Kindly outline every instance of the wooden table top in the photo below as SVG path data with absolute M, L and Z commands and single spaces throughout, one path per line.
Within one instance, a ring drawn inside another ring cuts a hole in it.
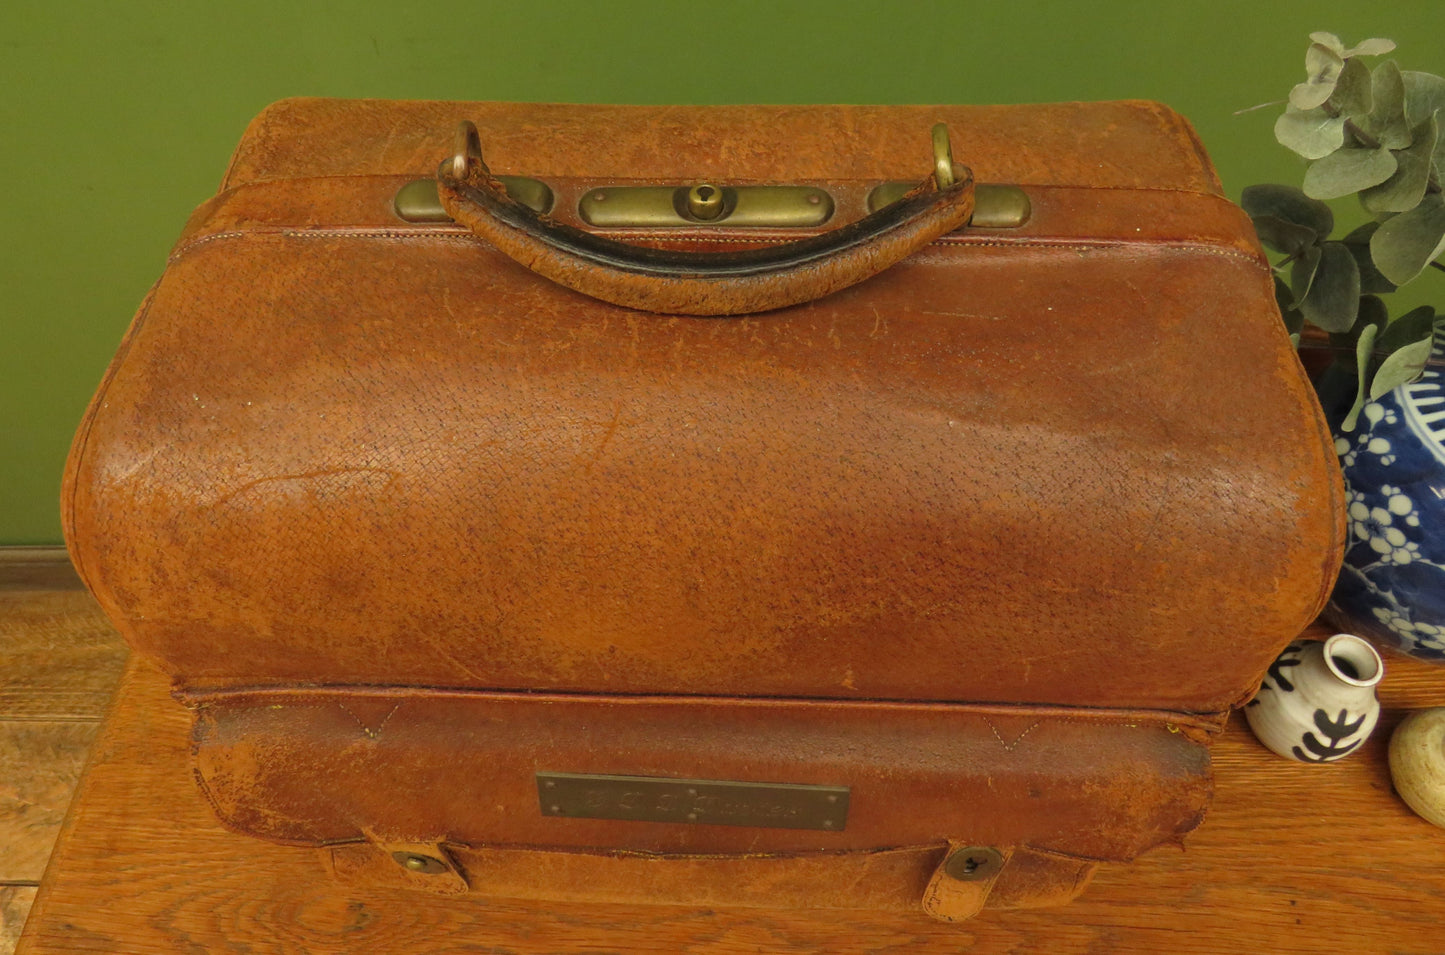
M 1217 789 L 1212 811 L 1184 850 L 1156 849 L 1131 866 L 1105 866 L 1079 900 L 1062 908 L 1018 912 L 986 911 L 972 921 L 949 927 L 919 916 L 833 911 L 705 910 L 660 906 L 562 905 L 498 899 L 442 899 L 404 891 L 346 890 L 330 882 L 313 851 L 269 845 L 220 829 L 189 777 L 187 713 L 168 697 L 165 678 L 148 664 L 133 659 L 94 752 L 19 946 L 20 955 L 75 953 L 498 953 L 989 952 L 1106 953 L 1336 952 L 1445 953 L 1445 832 L 1414 816 L 1392 792 L 1385 761 L 1387 737 L 1407 709 L 1445 705 L 1445 670 L 1390 656 L 1380 694 L 1386 709 L 1376 734 L 1356 756 L 1324 767 L 1290 763 L 1264 751 L 1237 716 L 1214 748 Z

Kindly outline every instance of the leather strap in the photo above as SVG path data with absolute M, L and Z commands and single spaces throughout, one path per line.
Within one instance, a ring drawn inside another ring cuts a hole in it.
M 954 165 L 955 182 L 939 189 L 931 177 L 898 202 L 834 231 L 766 248 L 729 252 L 683 252 L 634 246 L 557 223 L 512 200 L 481 159 L 478 150 L 463 161 L 445 160 L 438 172 L 438 192 L 449 215 L 519 263 L 568 288 L 617 305 L 657 313 L 708 316 L 736 315 L 768 311 L 816 299 L 874 276 L 921 247 L 968 222 L 974 208 L 974 183 L 969 170 Z
M 1012 847 L 997 851 L 997 857 L 985 870 L 981 870 L 978 877 L 962 876 L 954 862 L 955 854 L 968 854 L 968 847 L 961 842 L 951 841 L 948 850 L 934 872 L 924 892 L 923 907 L 925 913 L 937 920 L 950 923 L 965 920 L 972 917 L 982 910 L 996 881 L 1008 863 L 1012 852 Z

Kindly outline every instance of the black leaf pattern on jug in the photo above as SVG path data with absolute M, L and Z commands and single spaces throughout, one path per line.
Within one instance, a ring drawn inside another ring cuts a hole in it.
M 1294 756 L 1301 761 L 1317 763 L 1338 759 L 1349 753 L 1361 743 L 1362 739 L 1344 745 L 1340 743 L 1360 729 L 1366 718 L 1365 713 L 1353 722 L 1347 722 L 1348 712 L 1342 708 L 1337 719 L 1331 720 L 1326 710 L 1317 709 L 1314 714 L 1314 722 L 1321 736 L 1329 742 L 1321 742 L 1313 733 L 1307 732 L 1303 735 L 1302 741 L 1311 754 L 1307 754 L 1298 746 L 1291 747 Z
M 1284 672 L 1284 668 L 1298 666 L 1302 661 L 1302 647 L 1292 644 L 1268 667 L 1268 675 L 1277 688 L 1285 692 L 1293 692 L 1295 688 L 1293 683 L 1288 679 Z
M 1298 666 L 1302 661 L 1301 653 L 1303 648 L 1300 644 L 1290 644 L 1269 667 L 1265 687 L 1271 687 L 1282 692 L 1293 692 L 1295 687 L 1285 674 L 1285 668 Z M 1260 701 L 1259 694 L 1246 705 L 1251 706 L 1259 705 Z

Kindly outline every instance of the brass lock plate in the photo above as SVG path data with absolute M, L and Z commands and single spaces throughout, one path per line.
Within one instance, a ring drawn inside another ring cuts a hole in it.
M 820 187 L 781 185 L 724 186 L 701 183 L 688 186 L 626 186 L 594 188 L 583 195 L 578 206 L 579 217 L 589 225 L 605 228 L 667 228 L 693 226 L 798 228 L 823 225 L 832 217 L 835 206 L 832 196 Z
M 846 824 L 850 791 L 848 787 L 814 785 L 543 772 L 536 775 L 540 807 L 543 816 L 833 831 L 842 831 Z
M 835 214 L 835 199 L 824 189 L 808 186 L 716 186 L 706 183 L 689 186 L 618 186 L 593 188 L 584 194 L 578 205 L 578 216 L 589 225 L 605 228 L 678 228 L 704 224 L 717 227 L 804 228 L 823 225 Z M 982 183 L 976 185 L 976 203 L 970 226 L 985 228 L 1018 228 L 1028 221 L 1032 211 L 1028 194 L 1018 186 Z M 396 215 L 408 222 L 435 223 L 452 221 L 441 204 L 434 179 L 420 179 L 405 184 L 394 197 Z M 509 196 L 541 214 L 551 212 L 555 199 L 552 189 L 542 181 L 525 177 L 501 176 Z M 918 184 L 907 182 L 887 182 L 874 187 L 867 195 L 867 212 L 874 212 L 896 201 Z

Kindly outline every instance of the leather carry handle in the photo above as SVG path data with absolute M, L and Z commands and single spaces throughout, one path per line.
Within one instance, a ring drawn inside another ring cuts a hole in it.
M 727 252 L 682 252 L 634 246 L 560 224 L 511 199 L 483 161 L 477 127 L 467 121 L 459 125 L 457 153 L 442 163 L 437 176 L 439 196 L 448 214 L 517 262 L 565 287 L 614 304 L 657 313 L 706 316 L 736 315 L 768 311 L 816 299 L 874 276 L 931 241 L 967 223 L 974 209 L 974 183 L 969 169 L 953 164 L 946 129 L 941 123 L 933 129 L 935 172 L 904 198 L 846 226 L 827 233 L 761 249 Z

